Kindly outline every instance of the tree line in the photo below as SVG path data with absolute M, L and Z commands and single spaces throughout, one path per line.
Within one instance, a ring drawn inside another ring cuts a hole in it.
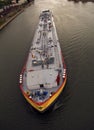
M 14 2 L 12 2 L 14 0 L 0 0 L 0 8 L 3 8 L 5 6 L 10 5 Z M 27 0 L 28 3 L 30 3 L 31 1 L 35 1 L 33 0 Z M 14 1 L 17 3 L 19 3 L 19 0 Z

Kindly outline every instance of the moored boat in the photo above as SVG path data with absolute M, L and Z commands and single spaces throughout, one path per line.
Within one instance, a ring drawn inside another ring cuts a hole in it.
M 66 73 L 66 67 L 64 61 L 64 59 L 62 55 L 60 45 L 59 43 L 55 25 L 52 13 L 50 10 L 45 10 L 41 12 L 39 19 L 39 23 L 35 33 L 34 38 L 32 42 L 32 44 L 30 48 L 27 60 L 24 66 L 20 75 L 20 81 L 19 79 L 20 87 L 20 88 L 23 94 L 26 99 L 30 104 L 30 105 L 38 111 L 40 112 L 44 112 L 45 111 L 50 107 L 60 94 L 64 88 L 66 81 L 67 78 Z

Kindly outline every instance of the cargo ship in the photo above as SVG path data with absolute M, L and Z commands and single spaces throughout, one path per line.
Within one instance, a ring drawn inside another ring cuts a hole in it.
M 39 18 L 39 22 L 30 48 L 26 62 L 21 72 L 19 82 L 21 91 L 23 95 L 28 102 L 33 108 L 42 113 L 49 109 L 51 105 L 55 102 L 58 97 L 63 90 L 67 79 L 66 68 L 63 56 L 61 50 L 60 45 L 57 34 L 53 16 L 52 12 L 49 10 L 43 10 L 40 14 Z

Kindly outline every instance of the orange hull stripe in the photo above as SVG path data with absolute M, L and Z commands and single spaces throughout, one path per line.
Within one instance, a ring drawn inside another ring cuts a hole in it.
M 60 94 L 62 91 L 65 85 L 67 77 L 64 79 L 64 82 L 61 86 L 57 91 L 55 94 L 54 93 L 52 97 L 51 97 L 43 103 L 42 104 L 38 104 L 29 98 L 25 92 L 23 91 L 21 87 L 20 87 L 25 98 L 30 104 L 31 105 L 37 110 L 41 112 L 47 109 L 55 100 Z

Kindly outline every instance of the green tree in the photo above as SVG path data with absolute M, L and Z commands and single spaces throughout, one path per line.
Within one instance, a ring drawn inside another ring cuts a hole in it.
M 0 0 L 0 8 L 3 8 L 4 4 L 5 6 L 5 1 Z
M 12 2 L 12 0 L 3 0 L 5 1 L 5 5 L 10 5 Z

